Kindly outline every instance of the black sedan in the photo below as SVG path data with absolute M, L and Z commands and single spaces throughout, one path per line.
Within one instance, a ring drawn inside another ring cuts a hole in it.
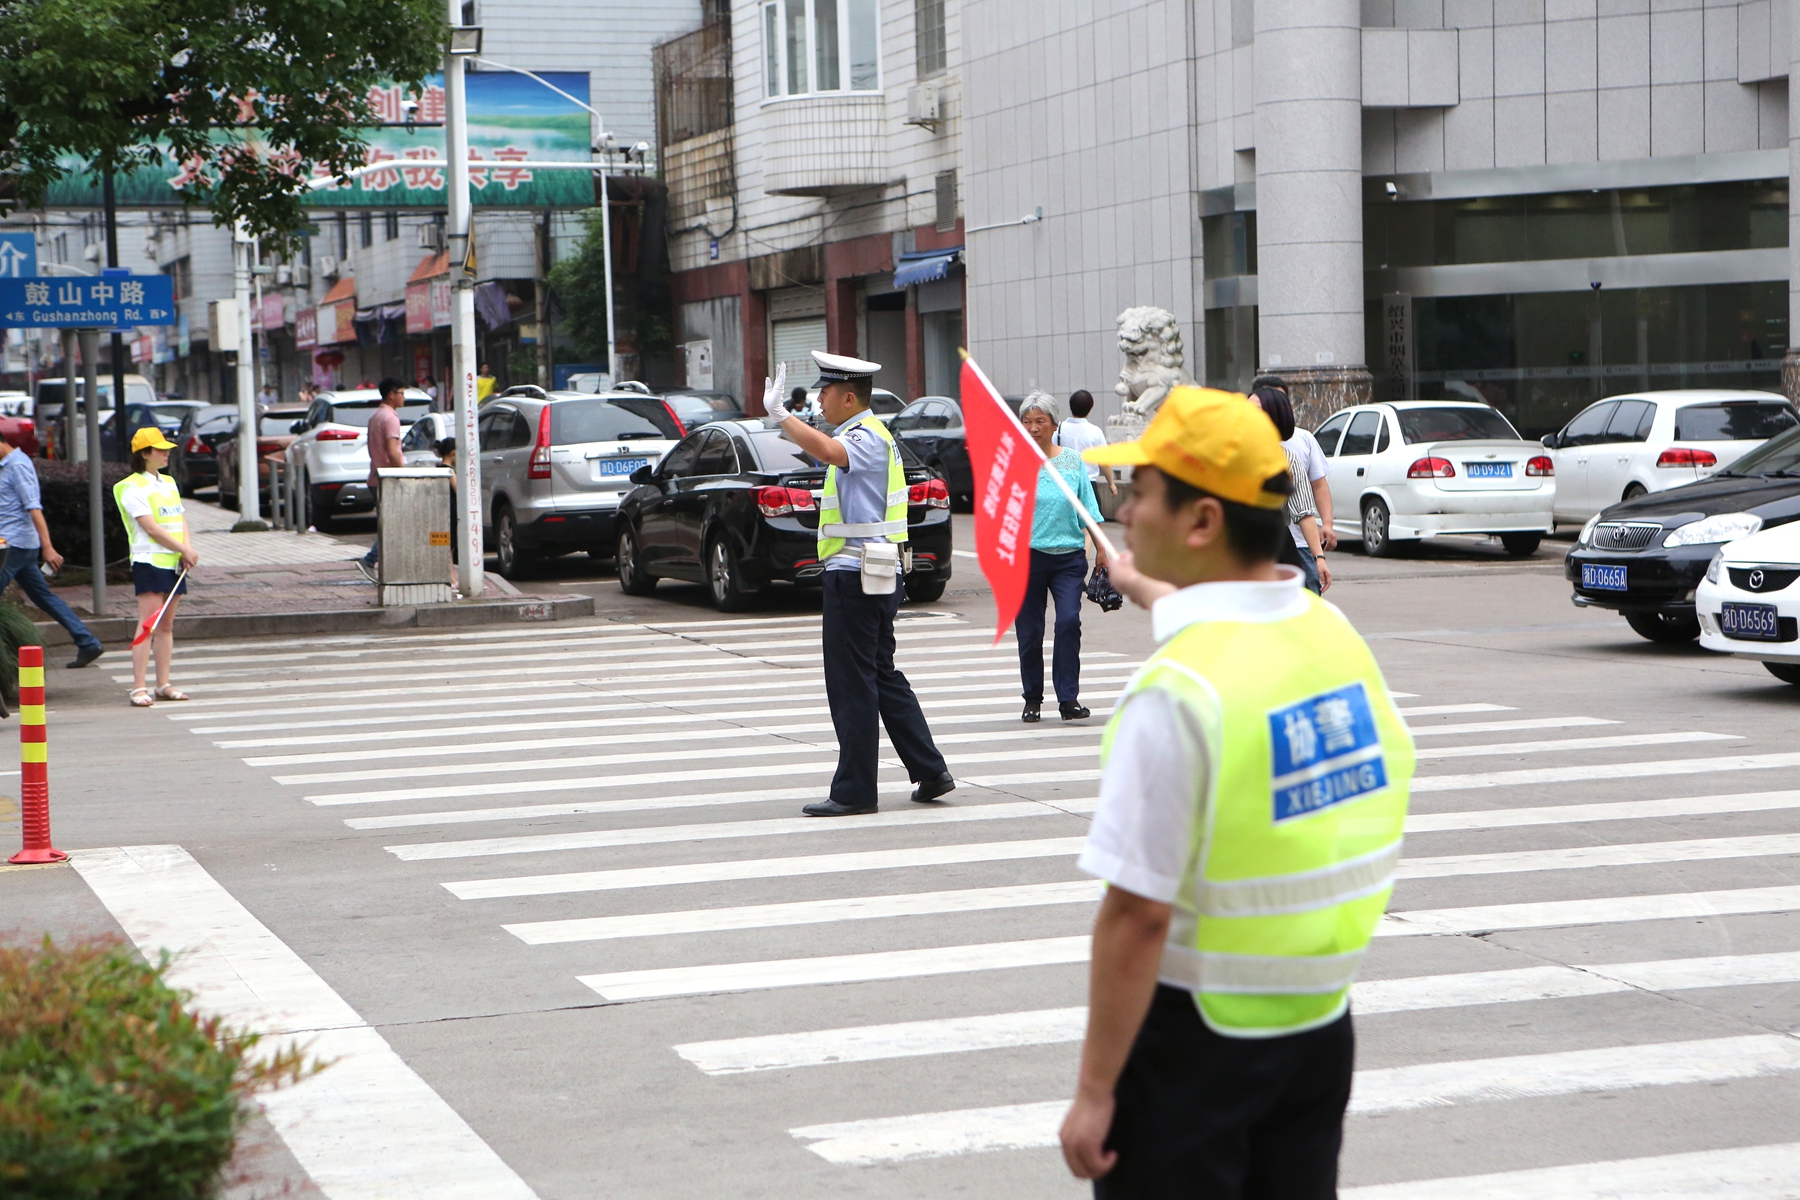
M 618 513 L 617 569 L 622 588 L 628 595 L 649 595 L 660 577 L 708 583 L 716 608 L 735 612 L 748 606 L 754 593 L 771 584 L 818 585 L 825 570 L 817 555 L 818 494 L 825 480 L 820 465 L 777 431 L 765 429 L 758 420 L 711 424 L 688 435 L 655 466 L 642 468 L 631 479 L 640 486 L 625 496 Z M 908 599 L 929 602 L 941 597 L 952 572 L 949 496 L 945 484 L 902 447 L 902 461 L 910 488 L 908 515 L 912 567 L 904 581 Z
M 1800 427 L 1773 438 L 1707 479 L 1612 505 L 1589 522 L 1565 561 L 1565 575 L 1574 585 L 1573 602 L 1578 606 L 1619 610 L 1637 634 L 1656 642 L 1683 642 L 1699 636 L 1694 594 L 1720 544 L 1800 518 L 1800 431 Z
M 973 511 L 973 474 L 967 451 L 963 417 L 959 404 L 947 396 L 926 396 L 913 401 L 892 420 L 891 430 L 927 467 L 937 471 L 946 480 L 956 511 Z
M 171 439 L 177 446 L 170 453 L 169 470 L 184 496 L 192 496 L 197 488 L 212 486 L 218 482 L 217 445 L 235 431 L 238 414 L 236 405 L 205 405 L 188 413 Z

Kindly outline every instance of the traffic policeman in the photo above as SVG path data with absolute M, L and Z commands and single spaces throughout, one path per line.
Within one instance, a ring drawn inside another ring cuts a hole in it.
M 1343 1117 L 1350 1094 L 1354 1047 L 1347 992 L 1392 888 L 1414 760 L 1413 746 L 1368 646 L 1337 609 L 1303 588 L 1300 571 L 1276 563 L 1290 478 L 1285 454 L 1267 417 L 1241 396 L 1189 386 L 1172 390 L 1139 440 L 1088 450 L 1088 462 L 1136 468 L 1131 498 L 1121 509 L 1135 568 L 1166 591 L 1151 607 L 1157 649 L 1126 688 L 1104 737 L 1101 798 L 1079 866 L 1109 884 L 1094 927 L 1088 1024 L 1075 1099 L 1060 1133 L 1067 1164 L 1103 1198 L 1203 1196 L 1217 1200 L 1325 1200 L 1334 1196 Z
M 784 402 L 785 365 L 767 383 L 763 402 L 769 418 L 797 446 L 827 467 L 819 518 L 818 557 L 823 563 L 823 658 L 827 696 L 839 747 L 839 760 L 827 800 L 803 806 L 807 816 L 842 816 L 877 812 L 878 729 L 883 726 L 916 787 L 910 799 L 928 803 L 956 787 L 907 679 L 894 665 L 894 620 L 901 600 L 907 526 L 908 487 L 892 433 L 868 408 L 879 363 L 813 351 L 819 370 L 819 410 L 836 432 L 830 436 L 788 412 Z

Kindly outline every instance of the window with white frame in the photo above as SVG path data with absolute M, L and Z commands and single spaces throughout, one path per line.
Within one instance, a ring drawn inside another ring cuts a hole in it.
M 765 90 L 769 98 L 821 93 L 878 91 L 880 86 L 879 39 L 879 0 L 767 0 L 763 7 Z

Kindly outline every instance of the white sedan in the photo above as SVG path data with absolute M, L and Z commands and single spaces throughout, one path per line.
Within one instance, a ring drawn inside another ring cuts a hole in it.
M 1584 408 L 1561 430 L 1543 438 L 1557 469 L 1556 519 L 1578 525 L 1615 503 L 1702 479 L 1725 468 L 1768 438 L 1800 423 L 1800 415 L 1786 398 L 1771 392 L 1694 389 L 1639 393 L 1606 398 Z
M 297 436 L 287 455 L 300 487 L 307 516 L 303 523 L 328 532 L 336 515 L 373 511 L 376 498 L 366 482 L 370 467 L 366 426 L 382 400 L 376 388 L 364 388 L 320 393 L 302 419 L 293 426 Z M 407 388 L 397 415 L 405 428 L 430 411 L 430 397 L 418 388 Z
M 1497 535 L 1510 554 L 1522 556 L 1535 552 L 1544 534 L 1552 530 L 1556 486 L 1553 463 L 1539 444 L 1523 439 L 1501 413 L 1483 403 L 1454 401 L 1413 401 L 1356 406 L 1333 415 L 1315 433 L 1327 458 L 1335 529 L 1343 537 L 1361 538 L 1367 553 L 1377 557 L 1391 554 L 1396 543 L 1450 534 Z
M 1767 670 L 1785 683 L 1800 686 L 1800 522 L 1791 522 L 1726 543 L 1714 557 L 1695 595 L 1701 631 L 1700 640 L 1704 648 L 1762 661 Z

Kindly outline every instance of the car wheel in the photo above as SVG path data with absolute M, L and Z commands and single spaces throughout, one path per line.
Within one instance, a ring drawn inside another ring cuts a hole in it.
M 1633 631 L 1645 639 L 1662 644 L 1679 644 L 1692 641 L 1699 636 L 1700 628 L 1697 618 L 1693 615 L 1667 613 L 1659 611 L 1639 611 L 1623 613 Z
M 1782 663 L 1764 661 L 1763 665 L 1774 677 L 1783 682 L 1791 685 L 1800 686 L 1800 664 Z
M 309 477 L 304 477 L 303 485 L 306 511 L 303 518 L 303 527 L 310 528 L 322 533 L 331 532 L 335 526 L 335 521 L 332 515 L 330 502 L 323 491 L 312 486 Z
M 1648 494 L 1648 489 L 1640 483 L 1633 482 L 1624 489 L 1622 501 L 1629 501 Z
M 1365 504 L 1362 515 L 1362 527 L 1365 552 L 1372 557 L 1391 557 L 1395 551 L 1389 535 L 1390 515 L 1386 503 L 1378 498 L 1369 501 Z
M 723 537 L 716 537 L 708 542 L 706 557 L 708 583 L 715 608 L 722 612 L 736 612 L 744 610 L 750 606 L 752 594 L 743 588 L 740 569 L 736 557 Z
M 941 578 L 915 578 L 909 575 L 903 584 L 908 602 L 929 603 L 941 599 L 947 587 L 947 581 Z
M 495 516 L 495 551 L 499 573 L 509 580 L 521 578 L 535 557 L 519 546 L 516 520 L 510 507 L 502 505 Z
M 617 573 L 621 588 L 626 595 L 639 596 L 650 595 L 655 589 L 658 580 L 644 569 L 636 532 L 627 526 L 619 532 L 615 556 Z
M 1500 540 L 1507 553 L 1514 557 L 1526 557 L 1535 553 L 1541 544 L 1542 535 L 1538 533 L 1507 533 L 1500 535 Z

